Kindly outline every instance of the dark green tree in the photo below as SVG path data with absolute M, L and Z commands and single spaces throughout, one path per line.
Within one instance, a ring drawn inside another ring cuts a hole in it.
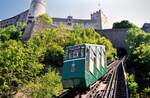
M 130 92 L 130 97 L 132 98 L 136 98 L 137 94 L 138 85 L 135 81 L 135 77 L 132 73 L 131 75 L 127 74 L 128 86 L 128 88 Z
M 138 91 L 142 93 L 143 89 L 149 87 L 150 85 L 149 80 L 150 78 L 148 74 L 150 71 L 150 50 L 149 52 L 150 48 L 150 34 L 147 33 L 140 29 L 141 28 L 135 27 L 133 27 L 129 29 L 126 37 L 126 41 L 129 47 L 129 52 L 130 50 L 128 64 L 128 69 L 133 69 L 135 70 L 131 72 L 135 74 L 135 78 L 139 85 L 139 89 Z
M 5 41 L 7 41 L 11 39 L 18 40 L 20 40 L 23 34 L 24 29 L 26 25 L 26 23 L 20 22 L 19 21 L 16 25 L 12 25 L 5 28 L 1 28 L 0 31 L 0 40 L 4 42 Z
M 135 25 L 127 20 L 124 20 L 120 22 L 115 22 L 113 25 L 113 29 L 119 29 L 128 28 L 135 27 Z

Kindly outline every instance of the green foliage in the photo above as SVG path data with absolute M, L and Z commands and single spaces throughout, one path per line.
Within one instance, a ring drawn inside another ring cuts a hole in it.
M 112 60 L 115 53 L 115 50 L 109 40 L 108 40 L 100 35 L 96 32 L 92 28 L 84 29 L 79 26 L 74 27 L 77 29 L 71 31 L 66 29 L 62 26 L 52 29 L 48 29 L 48 28 L 40 31 L 30 39 L 26 42 L 22 42 L 20 39 L 21 34 L 22 36 L 22 30 L 23 28 L 19 23 L 18 26 L 12 26 L 2 29 L 0 29 L 0 35 L 1 39 L 0 44 L 0 94 L 10 97 L 14 96 L 18 91 L 22 93 L 24 93 L 30 96 L 39 98 L 43 97 L 45 98 L 55 96 L 53 95 L 57 96 L 60 90 L 62 90 L 62 86 L 61 84 L 59 75 L 53 69 L 49 69 L 50 65 L 57 68 L 62 66 L 63 62 L 64 48 L 69 45 L 72 45 L 86 43 L 98 44 L 105 45 L 106 47 L 107 53 L 107 57 Z M 16 33 L 10 33 L 13 32 L 19 32 L 18 34 Z
M 150 45 L 150 34 L 144 32 L 144 31 L 137 27 L 134 27 L 129 29 L 126 37 L 126 41 L 131 51 L 133 51 L 136 47 L 140 47 L 138 46 L 142 44 L 149 45 Z
M 137 91 L 138 85 L 135 81 L 135 77 L 132 73 L 131 75 L 127 74 L 128 86 L 130 93 L 135 94 Z
M 144 90 L 139 94 L 140 98 L 149 98 L 150 96 L 150 88 L 148 87 L 149 88 L 144 88 Z
M 135 25 L 127 20 L 122 20 L 124 21 L 114 23 L 113 25 L 113 29 L 119 29 L 126 28 L 137 27 Z
M 127 77 L 128 85 L 128 89 L 130 93 L 130 98 L 140 98 L 138 92 L 137 94 L 138 85 L 135 81 L 135 77 L 132 73 L 130 76 L 127 72 Z
M 24 88 L 23 90 L 22 88 L 22 92 L 26 93 L 27 95 L 32 97 L 33 98 L 43 98 L 41 97 L 48 98 L 52 98 L 52 96 L 58 96 L 59 93 L 58 92 L 63 89 L 62 88 L 61 81 L 59 75 L 54 71 L 56 70 L 50 69 L 49 69 L 48 73 L 47 73 L 43 76 L 36 78 L 36 79 L 33 83 L 32 81 L 27 84 Z
M 150 34 L 146 33 L 142 30 L 139 28 L 135 27 L 130 29 L 129 28 L 128 33 L 126 37 L 126 41 L 129 47 L 130 51 L 130 57 L 132 58 L 129 58 L 133 60 L 130 62 L 134 64 L 132 65 L 138 65 L 142 67 L 142 66 L 148 68 L 149 70 L 150 66 L 149 68 L 150 60 L 150 51 L 149 53 L 150 47 Z
M 17 40 L 21 39 L 21 37 L 23 33 L 24 27 L 25 29 L 26 24 L 21 22 L 19 22 L 15 25 L 17 26 L 13 25 L 9 26 L 5 28 L 1 28 L 0 31 L 0 40 L 4 42 L 5 41 L 7 41 L 11 39 Z
M 150 49 L 150 45 L 141 44 L 139 47 L 135 48 L 135 51 L 133 52 L 134 62 L 135 62 L 139 65 L 144 65 L 147 69 L 148 67 L 149 71 L 146 73 L 150 72 Z M 145 71 L 146 71 L 146 70 L 145 69 Z
M 40 71 L 43 67 L 43 65 L 37 62 L 38 57 L 33 50 L 32 52 L 30 47 L 24 47 L 23 43 L 20 41 L 10 40 L 4 43 L 0 46 L 0 64 L 1 80 L 4 80 L 1 82 L 3 82 L 1 86 L 0 85 L 1 90 L 0 92 L 8 96 L 12 96 L 17 93 L 17 91 L 21 88 L 23 84 L 28 82 L 30 80 L 34 79 L 40 72 Z
M 149 94 L 150 96 L 150 87 L 146 88 L 142 91 L 145 93 Z
M 145 33 L 144 31 L 137 27 L 134 27 L 129 29 L 126 37 L 126 41 L 129 47 L 130 54 L 129 52 L 129 54 L 128 67 L 134 69 L 135 76 L 137 81 L 139 85 L 139 90 L 141 93 L 143 98 L 144 95 L 145 96 L 142 92 L 143 88 L 145 88 L 149 86 L 150 86 L 150 84 L 148 80 L 150 78 L 148 74 L 150 71 L 150 35 L 149 33 Z
M 49 14 L 45 14 L 40 16 L 37 18 L 38 21 L 45 24 L 50 24 L 48 25 L 52 24 L 52 19 L 47 15 Z
M 63 50 L 66 46 L 78 44 L 82 44 L 86 43 L 97 44 L 105 45 L 106 46 L 107 54 L 108 59 L 113 59 L 115 54 L 116 54 L 116 51 L 112 46 L 111 42 L 104 37 L 103 37 L 96 32 L 95 31 L 95 30 L 91 28 L 85 29 L 77 25 L 74 30 L 70 31 L 63 28 L 63 26 L 53 29 L 44 29 L 42 32 L 41 30 L 38 34 L 40 35 L 33 36 L 29 41 L 35 44 L 39 47 L 45 47 L 45 55 L 43 63 L 58 66 L 62 66 L 63 62 L 63 58 L 64 50 Z M 43 50 L 44 52 L 44 49 L 42 49 Z

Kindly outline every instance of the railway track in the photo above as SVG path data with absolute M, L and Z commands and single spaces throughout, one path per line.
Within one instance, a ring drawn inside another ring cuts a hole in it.
M 117 78 L 118 82 L 117 80 L 116 91 L 115 98 L 128 98 L 128 94 L 127 85 L 127 81 L 126 83 L 125 78 L 124 71 L 125 73 L 123 65 L 120 65 L 118 68 Z
M 120 87 L 121 86 L 123 86 L 120 84 L 124 84 L 115 80 L 117 80 L 121 78 L 121 77 L 118 72 L 118 70 L 121 71 L 119 72 L 123 71 L 118 69 L 120 69 L 120 66 L 119 65 L 123 62 L 125 58 L 124 58 L 120 60 L 117 60 L 114 62 L 108 65 L 108 71 L 106 75 L 102 78 L 99 80 L 88 89 L 80 91 L 78 90 L 69 90 L 68 92 L 64 92 L 64 94 L 62 94 L 58 97 L 56 98 L 128 98 L 126 97 L 120 97 L 124 95 L 124 94 L 119 93 L 115 93 L 118 92 Z M 113 97 L 113 96 L 117 96 L 118 97 Z M 123 81 L 124 77 L 123 79 L 120 80 Z M 124 90 L 119 91 L 121 92 Z

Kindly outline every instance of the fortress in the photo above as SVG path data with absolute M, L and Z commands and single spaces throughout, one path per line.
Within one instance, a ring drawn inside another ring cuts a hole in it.
M 52 18 L 53 22 L 52 26 L 53 25 L 55 27 L 59 26 L 61 24 L 65 24 L 63 25 L 67 28 L 72 28 L 75 24 L 79 24 L 83 26 L 84 28 L 93 27 L 96 31 L 100 33 L 104 36 L 108 38 L 112 43 L 115 48 L 122 48 L 127 49 L 127 46 L 125 42 L 125 36 L 127 32 L 128 29 L 105 29 L 108 27 L 108 23 L 107 18 L 102 12 L 101 10 L 100 10 L 96 12 L 91 14 L 91 19 L 75 19 L 71 16 L 66 17 L 68 18 Z M 46 13 L 46 0 L 32 0 L 32 2 L 29 9 L 15 16 L 5 20 L 0 21 L 0 28 L 2 28 L 6 27 L 10 25 L 16 24 L 18 22 L 26 22 L 27 24 L 27 28 L 26 26 L 25 32 L 23 36 L 23 40 L 28 40 L 33 33 L 32 31 L 34 27 L 38 27 L 42 25 L 36 23 L 36 18 L 41 15 Z M 144 30 L 147 32 L 150 32 L 150 23 L 145 23 L 142 28 Z
M 66 18 L 52 18 L 53 20 L 53 25 L 57 26 L 61 24 L 59 23 L 63 23 L 66 28 L 71 28 L 76 24 L 80 24 L 82 27 L 87 28 L 92 27 L 97 30 L 99 30 L 103 29 L 108 28 L 108 20 L 106 16 L 105 16 L 101 10 L 97 11 L 91 14 L 91 19 L 75 19 L 71 16 L 69 16 Z
M 53 25 L 57 27 L 58 26 L 61 24 L 65 24 L 63 25 L 67 28 L 74 28 L 72 27 L 76 24 L 79 24 L 85 28 L 92 27 L 95 29 L 99 30 L 104 29 L 108 27 L 108 22 L 107 18 L 100 9 L 99 11 L 97 11 L 91 14 L 91 19 L 75 19 L 71 16 L 69 16 L 66 18 L 52 18 L 53 22 Z M 23 12 L 15 16 L 5 20 L 0 21 L 0 28 L 2 28 L 10 25 L 15 24 L 18 22 L 25 22 L 29 23 L 29 21 L 33 21 L 34 19 L 35 18 L 41 15 L 46 13 L 46 0 L 32 0 L 32 2 L 30 6 L 30 9 Z
M 73 19 L 73 17 L 71 16 L 66 17 L 68 18 L 52 18 L 53 22 L 53 25 L 56 26 L 61 25 L 59 24 L 63 23 L 65 27 L 70 28 L 72 28 L 75 24 L 79 24 L 83 26 L 85 28 L 92 27 L 98 30 L 104 29 L 108 27 L 108 23 L 107 18 L 102 12 L 101 10 L 100 10 L 92 14 L 91 15 L 91 19 Z M 6 27 L 10 25 L 16 24 L 18 22 L 25 22 L 27 21 L 27 17 L 29 12 L 29 10 L 27 10 L 15 16 L 5 20 L 0 21 L 0 28 Z

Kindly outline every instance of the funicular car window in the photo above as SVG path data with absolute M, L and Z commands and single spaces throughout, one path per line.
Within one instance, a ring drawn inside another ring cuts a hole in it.
M 94 63 L 95 65 L 94 59 L 95 57 L 94 52 L 92 48 L 90 48 L 90 53 L 89 51 L 90 56 L 89 61 L 89 70 L 93 75 L 94 71 Z
M 84 57 L 85 53 L 84 50 L 85 48 L 84 47 L 76 46 L 77 47 L 72 47 L 68 49 L 68 53 L 69 51 L 68 55 L 68 59 L 71 59 Z
M 68 49 L 65 49 L 65 53 L 64 57 L 66 61 L 69 57 L 67 56 L 69 56 L 68 51 Z
M 88 48 L 86 48 L 85 56 L 86 58 L 86 63 L 87 69 L 89 72 L 90 61 L 89 63 L 90 55 L 89 54 L 90 52 Z
M 71 51 L 74 51 L 69 49 L 69 54 L 68 59 L 72 59 L 73 55 L 73 52 Z
M 86 48 L 82 47 L 81 46 L 80 57 L 84 57 L 85 55 L 85 49 Z
M 90 56 L 89 55 L 89 49 L 87 47 L 86 51 L 85 55 L 86 53 L 86 61 L 89 61 Z
M 73 52 L 73 58 L 78 58 L 80 53 L 80 48 L 78 49 L 74 49 Z

